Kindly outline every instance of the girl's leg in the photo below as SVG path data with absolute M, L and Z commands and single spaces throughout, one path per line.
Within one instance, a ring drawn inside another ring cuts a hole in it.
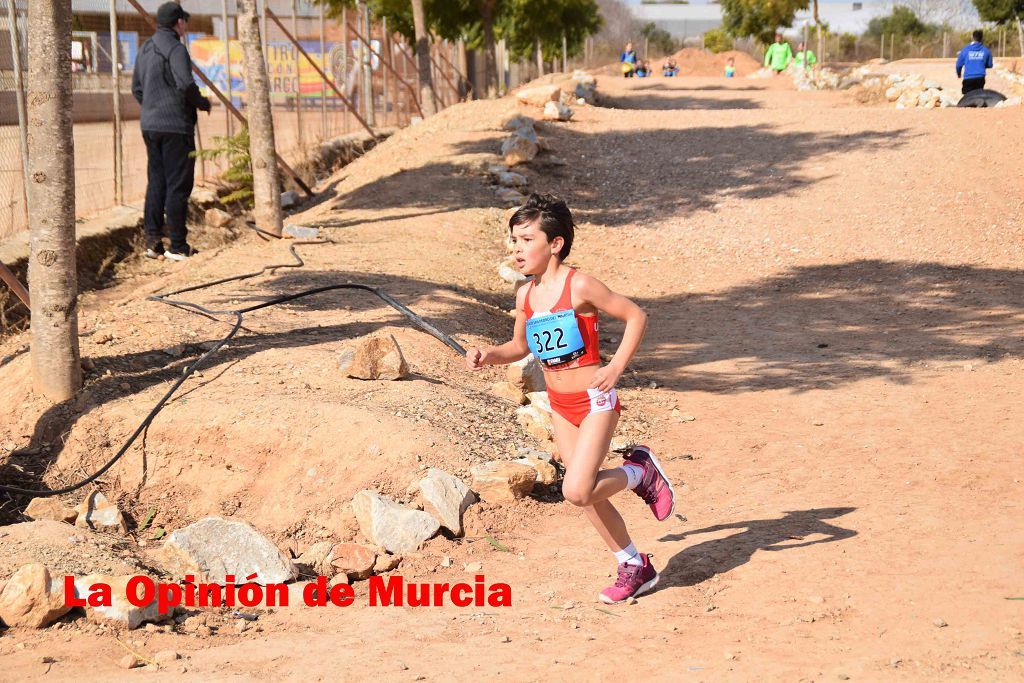
M 610 412 L 588 416 L 584 421 L 583 427 L 593 418 L 602 415 L 609 415 L 614 418 L 600 430 L 592 430 L 588 427 L 586 432 L 597 431 L 608 434 L 598 458 L 589 455 L 600 443 L 593 445 L 593 437 L 584 436 L 582 444 L 585 453 L 581 453 L 580 430 L 557 413 L 553 413 L 552 417 L 555 429 L 555 438 L 558 449 L 566 468 L 566 476 L 563 482 L 563 492 L 569 502 L 579 505 L 604 541 L 614 553 L 630 546 L 631 542 L 624 520 L 607 498 L 625 487 L 626 476 L 619 471 L 622 481 L 620 485 L 614 472 L 597 472 L 604 459 L 610 439 L 618 420 L 618 413 Z M 603 484 L 602 492 L 606 494 L 605 499 L 582 505 L 576 501 L 593 493 L 597 478 L 606 474 L 610 484 Z

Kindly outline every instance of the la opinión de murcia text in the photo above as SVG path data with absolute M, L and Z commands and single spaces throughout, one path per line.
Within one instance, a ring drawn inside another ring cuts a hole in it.
M 224 583 L 197 582 L 193 575 L 186 575 L 184 582 L 158 582 L 149 576 L 139 575 L 131 577 L 126 584 L 124 598 L 134 607 L 144 607 L 156 603 L 161 614 L 168 614 L 177 607 L 287 607 L 295 596 L 290 594 L 286 583 L 257 584 L 257 573 L 245 577 L 245 583 L 236 583 L 234 575 L 226 575 Z M 422 583 L 406 582 L 402 576 L 373 576 L 368 579 L 367 604 L 372 607 L 435 607 L 439 606 L 472 607 L 510 607 L 512 602 L 512 588 L 506 583 L 487 583 L 484 575 L 477 574 L 472 583 Z M 302 587 L 302 604 L 312 607 L 334 606 L 345 607 L 352 605 L 356 599 L 354 587 L 344 582 L 330 587 L 328 577 L 319 576 Z M 73 607 L 110 607 L 114 599 L 112 586 L 105 583 L 95 583 L 83 588 L 80 583 L 76 589 L 75 576 L 64 576 L 64 604 Z

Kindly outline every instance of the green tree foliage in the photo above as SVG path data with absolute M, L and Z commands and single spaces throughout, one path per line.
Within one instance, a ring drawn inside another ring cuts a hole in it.
M 721 0 L 723 15 L 722 27 L 729 35 L 740 38 L 753 37 L 766 44 L 773 42 L 775 32 L 782 27 L 791 27 L 797 11 L 809 8 L 810 0 Z
M 581 53 L 587 37 L 596 33 L 601 28 L 602 20 L 596 0 L 506 0 L 506 10 L 503 14 L 498 34 L 506 40 L 506 45 L 514 58 L 528 58 L 532 54 L 539 39 L 544 58 L 550 60 L 561 56 L 562 37 L 565 36 L 569 55 L 574 56 Z
M 659 53 L 663 55 L 673 54 L 677 48 L 677 43 L 667 31 L 660 29 L 653 22 L 644 25 L 641 29 L 641 36 L 647 39 L 648 46 L 652 53 Z M 643 55 L 644 58 L 649 58 L 651 55 Z
M 724 30 L 720 28 L 716 28 L 708 31 L 704 34 L 704 47 L 715 54 L 732 50 L 734 46 L 733 38 Z
M 1001 25 L 1015 22 L 1019 19 L 1024 20 L 1024 0 L 973 0 L 974 5 L 983 21 L 995 23 Z
M 889 15 L 873 18 L 868 25 L 867 34 L 876 37 L 885 34 L 895 34 L 900 36 L 921 37 L 929 37 L 942 32 L 942 26 L 926 23 L 919 18 L 908 6 L 896 6 Z

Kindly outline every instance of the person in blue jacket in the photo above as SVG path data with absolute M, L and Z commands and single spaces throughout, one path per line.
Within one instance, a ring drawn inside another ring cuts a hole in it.
M 962 76 L 962 93 L 966 94 L 972 91 L 985 88 L 986 69 L 993 67 L 993 58 L 989 49 L 982 44 L 983 34 L 981 30 L 975 30 L 972 35 L 974 41 L 960 50 L 956 63 L 956 71 L 958 79 Z

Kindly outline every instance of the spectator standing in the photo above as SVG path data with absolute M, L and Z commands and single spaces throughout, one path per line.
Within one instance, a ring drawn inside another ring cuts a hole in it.
M 211 104 L 200 92 L 192 76 L 190 55 L 181 40 L 186 33 L 190 14 L 175 2 L 165 2 L 157 10 L 157 32 L 140 47 L 133 74 L 132 93 L 141 106 L 140 126 L 147 151 L 147 188 L 144 211 L 144 229 L 147 246 L 145 257 L 182 261 L 197 252 L 188 244 L 186 223 L 188 202 L 194 183 L 194 135 L 198 110 L 210 112 Z M 165 228 L 170 241 L 169 249 L 163 250 L 163 236 Z
M 632 42 L 627 42 L 624 50 L 620 56 L 620 62 L 624 77 L 633 77 L 637 67 L 638 61 L 637 55 Z

